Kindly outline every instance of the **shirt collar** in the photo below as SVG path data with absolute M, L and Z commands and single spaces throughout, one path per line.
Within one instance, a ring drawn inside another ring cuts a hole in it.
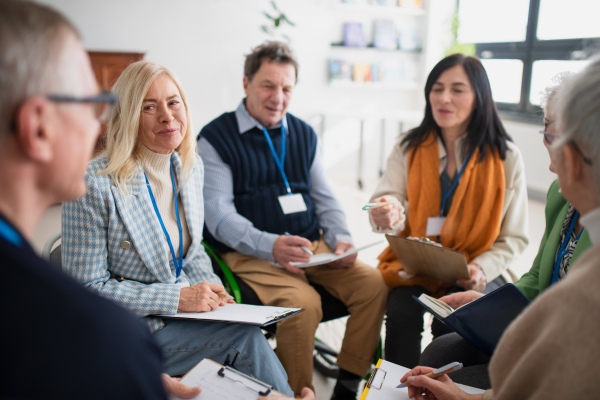
M 245 97 L 240 103 L 235 111 L 235 115 L 237 120 L 239 133 L 242 134 L 256 127 L 262 131 L 263 127 L 256 119 L 249 114 L 246 108 L 245 103 Z M 283 123 L 286 133 L 289 134 L 287 123 L 287 118 L 283 117 Z M 281 126 L 281 123 L 278 123 L 270 128 L 277 128 Z
M 580 217 L 580 221 L 583 226 L 587 229 L 589 236 L 591 240 L 594 245 L 600 244 L 600 208 L 597 208 Z

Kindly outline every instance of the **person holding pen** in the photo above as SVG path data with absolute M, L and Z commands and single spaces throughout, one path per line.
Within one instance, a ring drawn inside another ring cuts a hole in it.
M 401 379 L 410 383 L 409 396 L 416 399 L 496 399 L 531 399 L 596 398 L 600 390 L 600 382 L 597 378 L 597 365 L 600 358 L 600 343 L 597 339 L 600 304 L 600 177 L 600 78 L 600 59 L 596 59 L 580 73 L 563 84 L 559 91 L 556 106 L 556 136 L 550 145 L 551 167 L 557 174 L 562 194 L 580 213 L 580 223 L 588 233 L 593 246 L 578 258 L 565 278 L 543 292 L 508 328 L 502 337 L 491 359 L 489 369 L 492 389 L 481 395 L 467 395 L 461 392 L 448 376 L 432 379 L 422 376 L 433 369 L 419 366 L 408 373 Z
M 546 203 L 546 226 L 537 255 L 530 270 L 515 282 L 515 286 L 532 301 L 541 293 L 555 283 L 565 278 L 575 261 L 592 246 L 588 232 L 582 227 L 577 210 L 563 197 L 557 179 L 549 187 Z M 489 356 L 481 351 L 454 332 L 438 337 L 425 349 L 420 359 L 420 365 L 437 365 L 459 358 L 466 366 L 462 371 L 450 375 L 455 382 L 480 388 L 490 388 L 488 370 Z M 555 78 L 556 84 L 546 88 L 543 101 L 544 119 L 544 127 L 542 140 L 549 153 L 551 144 L 558 138 L 559 134 L 556 129 L 555 107 L 557 94 L 561 83 L 567 77 L 561 74 Z M 452 293 L 439 299 L 455 309 L 483 296 L 482 292 L 470 291 Z M 556 174 L 555 165 L 550 165 L 550 170 Z
M 267 42 L 255 48 L 246 58 L 243 81 L 246 96 L 235 111 L 222 114 L 200 131 L 199 151 L 205 166 L 206 176 L 204 187 L 206 214 L 205 239 L 215 247 L 229 267 L 254 290 L 263 304 L 267 305 L 305 308 L 304 312 L 277 325 L 277 353 L 288 374 L 290 384 L 296 395 L 300 395 L 303 387 L 312 387 L 314 336 L 322 317 L 321 297 L 308 282 L 318 283 L 346 305 L 350 313 L 341 350 L 337 359 L 340 371 L 333 395 L 333 399 L 354 399 L 362 376 L 367 372 L 378 343 L 388 290 L 378 270 L 357 260 L 356 253 L 328 264 L 299 269 L 291 262 L 309 262 L 310 254 L 301 245 L 315 254 L 329 252 L 341 254 L 354 248 L 342 208 L 327 182 L 314 130 L 305 122 L 287 112 L 298 76 L 298 64 L 288 46 L 279 42 Z
M 505 283 L 501 275 L 528 244 L 527 213 L 527 196 L 522 156 L 503 127 L 494 104 L 487 75 L 480 61 L 475 57 L 455 54 L 442 59 L 429 74 L 425 87 L 425 115 L 420 125 L 402 136 L 394 147 L 387 161 L 387 167 L 370 201 L 388 205 L 368 210 L 374 232 L 405 236 L 425 237 L 466 254 L 470 279 L 457 280 L 455 287 L 448 287 L 438 281 L 424 277 L 403 277 L 399 273 L 403 268 L 389 247 L 379 257 L 379 267 L 387 284 L 392 287 L 387 308 L 385 353 L 387 360 L 409 368 L 417 365 L 419 358 L 424 309 L 411 298 L 425 293 L 438 298 L 450 291 L 467 290 L 490 291 Z M 434 321 L 433 336 L 448 332 L 441 323 Z
M 211 263 L 201 242 L 204 223 L 203 192 L 203 165 L 196 152 L 196 144 L 185 94 L 174 73 L 164 66 L 151 61 L 139 61 L 128 66 L 112 88 L 118 100 L 108 122 L 107 150 L 89 163 L 85 179 L 88 190 L 82 198 L 62 204 L 62 267 L 87 287 L 115 301 L 144 319 L 164 354 L 166 372 L 170 375 L 181 376 L 206 357 L 222 364 L 229 362 L 241 371 L 273 386 L 282 393 L 291 394 L 285 371 L 258 327 L 220 323 L 156 318 L 153 314 L 174 314 L 178 312 L 207 312 L 231 302 L 220 280 L 213 272 Z

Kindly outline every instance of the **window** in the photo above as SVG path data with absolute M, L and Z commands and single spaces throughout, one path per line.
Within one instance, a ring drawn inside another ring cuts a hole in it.
M 490 79 L 493 95 L 499 109 L 520 116 L 538 115 L 541 96 L 544 88 L 550 84 L 553 76 L 564 71 L 578 72 L 588 63 L 587 59 L 600 52 L 600 25 L 597 20 L 600 10 L 600 0 L 459 0 L 458 13 L 460 24 L 458 39 L 459 43 L 475 43 L 476 53 L 481 59 Z

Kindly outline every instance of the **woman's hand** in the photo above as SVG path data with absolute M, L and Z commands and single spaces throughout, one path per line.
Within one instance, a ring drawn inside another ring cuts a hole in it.
M 174 378 L 164 373 L 161 376 L 161 377 L 165 391 L 169 394 L 173 394 L 181 398 L 190 399 L 196 397 L 201 391 L 201 387 L 191 387 L 184 384 L 180 382 L 180 378 Z
M 198 284 L 181 288 L 178 310 L 185 312 L 203 312 L 210 311 L 226 304 L 227 303 L 234 303 L 222 285 L 210 282 L 203 282 Z
M 478 265 L 473 263 L 469 263 L 468 268 L 470 276 L 470 279 L 460 279 L 456 281 L 457 285 L 467 290 L 474 290 L 479 292 L 484 290 L 487 282 L 486 277 L 482 269 Z
M 452 294 L 441 297 L 437 299 L 447 304 L 451 307 L 455 309 L 459 307 L 469 303 L 479 298 L 484 296 L 484 294 L 472 290 L 468 290 L 468 291 L 452 293 Z
M 404 209 L 396 198 L 390 195 L 386 195 L 379 198 L 374 199 L 374 202 L 389 202 L 389 205 L 370 209 L 369 212 L 372 219 L 376 226 L 386 229 L 390 228 L 395 225 L 400 221 L 405 221 Z
M 424 376 L 426 374 L 435 370 L 433 368 L 425 367 L 416 367 L 404 375 L 400 381 L 401 383 L 408 382 L 411 386 L 408 387 L 408 392 L 409 398 L 413 398 L 419 400 L 461 400 L 482 399 L 482 396 L 472 396 L 461 390 L 446 374 L 434 379 Z

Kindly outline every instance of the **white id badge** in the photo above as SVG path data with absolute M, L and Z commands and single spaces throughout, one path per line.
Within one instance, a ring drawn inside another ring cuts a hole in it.
M 426 236 L 439 236 L 441 233 L 442 227 L 446 219 L 446 217 L 431 217 L 427 219 Z
M 283 195 L 278 197 L 278 199 L 284 214 L 290 214 L 299 212 L 303 212 L 307 210 L 306 205 L 301 194 L 292 194 L 290 195 Z

